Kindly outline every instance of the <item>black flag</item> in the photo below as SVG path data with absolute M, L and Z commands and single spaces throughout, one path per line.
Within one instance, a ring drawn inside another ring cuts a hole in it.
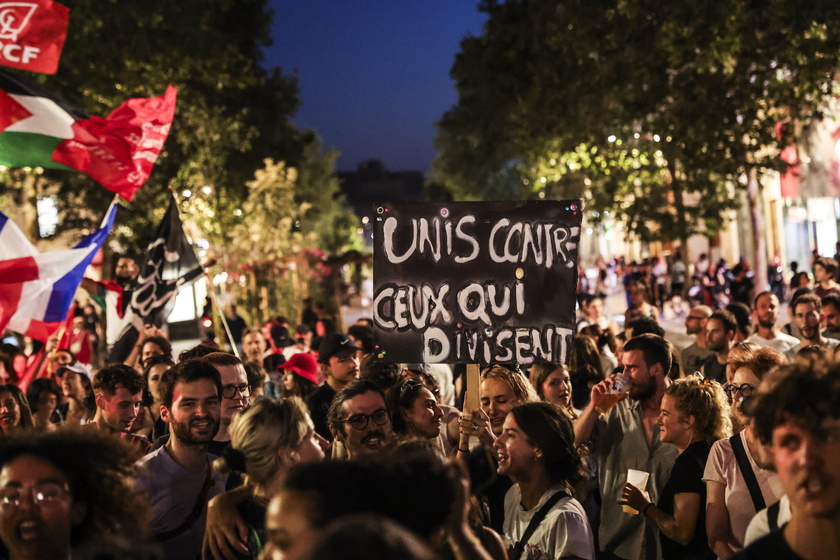
M 175 198 L 170 193 L 170 206 L 153 240 L 148 247 L 146 258 L 138 279 L 138 285 L 133 294 L 131 306 L 135 314 L 142 319 L 143 323 L 161 326 L 171 312 L 178 289 L 182 285 L 197 278 L 203 271 L 190 243 L 184 233 Z

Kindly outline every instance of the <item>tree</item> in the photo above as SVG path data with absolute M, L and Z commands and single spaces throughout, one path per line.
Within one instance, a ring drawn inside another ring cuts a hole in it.
M 785 118 L 805 123 L 820 116 L 825 100 L 832 95 L 840 42 L 840 6 L 822 0 L 805 6 L 791 0 L 682 3 L 615 0 L 605 2 L 522 0 L 501 3 L 487 0 L 480 7 L 490 15 L 481 36 L 465 38 L 452 70 L 459 92 L 458 103 L 440 120 L 435 178 L 461 197 L 483 198 L 485 182 L 492 197 L 500 181 L 511 187 L 508 192 L 525 199 L 541 193 L 561 197 L 583 195 L 596 210 L 610 210 L 625 218 L 629 231 L 644 239 L 685 240 L 693 233 L 712 234 L 723 227 L 725 214 L 736 206 L 734 192 L 765 171 L 783 167 L 776 155 L 780 142 L 773 133 L 774 123 Z

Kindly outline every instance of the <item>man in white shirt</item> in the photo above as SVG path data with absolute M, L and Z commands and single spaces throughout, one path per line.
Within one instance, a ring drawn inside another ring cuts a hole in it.
M 774 349 L 784 354 L 789 359 L 793 359 L 800 346 L 799 339 L 782 333 L 777 325 L 780 309 L 780 304 L 778 298 L 773 292 L 765 291 L 756 296 L 754 303 L 754 316 L 757 326 L 756 332 L 745 341 L 755 343 L 760 346 Z

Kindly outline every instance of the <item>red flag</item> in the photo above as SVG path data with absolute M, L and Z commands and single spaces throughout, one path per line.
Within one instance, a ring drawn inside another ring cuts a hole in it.
M 54 161 L 85 173 L 108 189 L 131 201 L 135 192 L 143 185 L 150 175 L 154 164 L 163 147 L 174 117 L 177 90 L 170 85 L 163 96 L 152 98 L 136 98 L 125 101 L 106 118 L 92 116 L 88 119 L 76 121 L 72 126 L 74 137 L 59 143 L 52 157 Z
M 69 8 L 49 0 L 0 1 L 0 64 L 15 68 L 48 74 L 56 74 L 69 20 Z

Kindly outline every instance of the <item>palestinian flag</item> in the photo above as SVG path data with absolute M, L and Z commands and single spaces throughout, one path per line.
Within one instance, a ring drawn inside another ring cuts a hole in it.
M 163 96 L 155 98 L 136 98 L 125 101 L 106 118 L 91 116 L 39 85 L 0 69 L 0 165 L 12 167 L 36 167 L 82 171 L 111 191 L 130 201 L 135 193 L 147 180 L 169 132 L 174 115 L 177 90 L 170 85 Z

